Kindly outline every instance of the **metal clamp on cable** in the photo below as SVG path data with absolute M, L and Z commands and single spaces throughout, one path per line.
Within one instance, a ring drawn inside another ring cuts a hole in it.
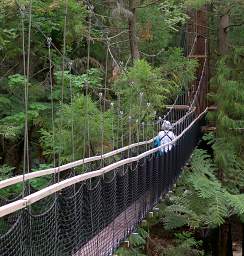
M 47 37 L 47 45 L 49 49 L 51 48 L 52 40 L 52 38 L 51 37 Z

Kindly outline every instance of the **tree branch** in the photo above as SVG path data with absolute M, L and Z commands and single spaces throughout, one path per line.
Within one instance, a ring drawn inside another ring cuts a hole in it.
M 231 24 L 227 27 L 224 29 L 228 29 L 232 27 L 236 27 L 243 26 L 244 24 L 244 22 L 237 24 Z

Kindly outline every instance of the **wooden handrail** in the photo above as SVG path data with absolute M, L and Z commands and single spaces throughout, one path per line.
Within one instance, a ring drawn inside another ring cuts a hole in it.
M 95 156 L 71 162 L 54 168 L 50 168 L 43 170 L 38 171 L 16 176 L 5 180 L 0 181 L 0 189 L 2 189 L 15 184 L 36 178 L 42 177 L 44 176 L 62 172 L 69 169 L 73 168 L 89 163 L 109 158 L 130 149 L 149 144 L 153 142 L 154 138 L 151 139 L 147 141 L 138 142 L 133 144 L 131 144 L 113 151 L 111 151 L 102 155 Z M 175 125 L 181 122 L 190 114 L 195 111 L 194 107 L 193 110 L 177 121 L 174 125 Z
M 113 170 L 130 163 L 136 162 L 154 153 L 167 146 L 172 145 L 177 141 L 204 115 L 205 115 L 208 109 L 206 108 L 184 131 L 172 141 L 153 149 L 147 151 L 137 156 L 125 159 L 112 164 L 98 170 L 83 174 L 72 177 L 55 184 L 54 184 L 39 191 L 29 195 L 21 199 L 1 207 L 0 208 L 0 217 L 3 217 L 7 215 L 27 207 L 40 200 L 55 193 L 80 182 L 96 177 L 101 176 Z

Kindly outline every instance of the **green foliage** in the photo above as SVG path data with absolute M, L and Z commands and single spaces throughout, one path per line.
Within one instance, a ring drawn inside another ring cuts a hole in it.
M 0 190 L 0 197 L 7 198 L 13 198 L 17 195 L 22 191 L 22 184 L 17 184 Z M 10 178 L 13 176 L 13 172 L 15 168 L 16 167 L 13 167 L 5 164 L 1 166 L 0 167 L 0 181 L 5 179 Z
M 111 124 L 117 114 L 113 110 L 108 110 L 102 113 L 98 102 L 98 92 L 104 81 L 103 65 L 105 65 L 106 53 L 104 46 L 104 33 L 99 24 L 92 19 L 92 29 L 88 32 L 87 23 L 88 12 L 84 2 L 72 0 L 68 1 L 67 12 L 65 68 L 64 75 L 62 71 L 63 34 L 64 30 L 65 2 L 60 0 L 48 0 L 32 1 L 32 14 L 30 68 L 30 78 L 27 85 L 23 75 L 22 30 L 22 17 L 24 24 L 24 40 L 26 48 L 28 43 L 29 1 L 25 0 L 14 1 L 0 1 L 0 21 L 2 25 L 0 29 L 0 52 L 2 63 L 0 86 L 0 133 L 4 142 L 1 148 L 3 152 L 2 162 L 6 162 L 8 151 L 13 148 L 22 148 L 24 133 L 25 112 L 24 87 L 28 86 L 28 126 L 31 159 L 34 157 L 33 162 L 46 162 L 53 158 L 53 147 L 56 156 L 62 155 L 61 161 L 65 162 L 73 158 L 71 154 L 71 142 L 75 140 L 75 158 L 81 158 L 88 151 L 87 134 L 88 120 L 89 122 L 92 154 L 101 152 L 101 121 L 104 116 L 104 150 L 111 150 Z M 155 119 L 155 111 L 162 111 L 165 104 L 174 97 L 180 87 L 190 79 L 189 72 L 194 71 L 178 49 L 162 52 L 164 63 L 162 67 L 156 68 L 143 60 L 128 69 L 128 73 L 121 76 L 114 86 L 109 83 L 114 80 L 107 79 L 107 85 L 113 87 L 117 92 L 108 92 L 106 96 L 113 101 L 120 93 L 121 99 L 121 109 L 124 113 L 120 121 L 114 123 L 119 139 L 123 138 L 125 143 L 129 143 L 128 134 L 128 115 L 132 116 L 132 135 L 135 136 L 138 128 L 137 118 L 141 122 L 148 122 Z M 172 39 L 173 32 L 169 24 L 178 29 L 186 17 L 182 8 L 164 9 L 162 5 L 150 5 L 146 8 L 137 8 L 137 31 L 140 38 L 142 34 L 146 35 L 145 40 L 141 40 L 140 50 L 149 54 L 173 44 Z M 101 12 L 100 21 L 108 27 L 118 25 L 128 27 L 128 20 L 122 19 L 109 19 L 105 16 L 111 16 L 111 8 L 107 8 L 102 1 L 98 0 L 94 2 L 96 13 Z M 52 125 L 52 114 L 48 50 L 45 36 L 51 37 L 53 44 L 51 48 L 55 129 L 56 134 L 53 142 Z M 118 43 L 119 49 L 114 49 L 114 42 L 124 40 L 125 33 L 120 36 L 111 38 L 112 52 L 115 58 L 123 61 L 128 59 L 128 51 L 124 52 L 120 47 L 128 46 L 128 43 Z M 85 110 L 84 95 L 86 82 L 89 86 L 88 119 Z M 91 40 L 91 49 L 89 62 L 91 69 L 84 73 L 87 67 L 87 40 L 89 36 Z M 120 9 L 123 18 L 128 10 L 128 0 Z M 113 65 L 109 55 L 108 62 L 108 79 Z M 75 137 L 71 138 L 72 125 L 70 119 L 73 115 Z M 67 72 L 67 65 L 68 61 L 72 61 L 72 72 Z M 152 137 L 153 130 L 146 129 L 145 135 Z M 144 93 L 141 107 L 139 96 L 140 91 Z M 20 15 L 19 6 L 24 7 L 24 16 Z M 113 35 L 113 29 L 109 30 L 109 37 Z M 159 66 L 160 57 L 154 62 Z M 127 86 L 134 81 L 134 87 Z M 22 160 L 18 164 L 21 170 Z M 37 187 L 44 181 L 38 181 Z M 144 32 L 149 32 L 149 38 Z M 72 96 L 71 94 L 70 85 L 72 86 Z M 71 95 L 74 102 L 71 104 Z M 21 171 L 16 169 L 16 174 Z M 145 31 L 146 26 L 149 30 Z M 147 105 L 149 101 L 151 105 Z
M 24 76 L 18 74 L 8 76 L 7 85 L 5 83 L 2 88 L 2 93 L 0 97 L 1 118 L 0 125 L 0 133 L 6 138 L 14 141 L 18 139 L 23 133 L 24 123 L 25 117 L 24 92 L 25 80 Z M 49 107 L 47 103 L 41 101 L 45 95 L 45 90 L 37 84 L 33 83 L 34 84 L 28 83 L 29 93 L 28 117 L 28 121 L 34 125 L 39 125 L 42 121 L 42 116 Z
M 214 1 L 212 0 L 183 0 L 184 3 L 186 7 L 191 8 L 199 9 L 200 8 L 204 5 L 209 4 Z
M 3 180 L 8 178 L 12 176 L 12 171 L 16 168 L 6 165 L 7 164 L 0 166 L 0 180 Z
M 126 112 L 128 112 L 129 108 L 136 99 L 139 103 L 139 97 L 140 93 L 143 93 L 143 96 L 146 102 L 150 102 L 153 108 L 160 109 L 165 102 L 166 96 L 170 92 L 168 87 L 161 85 L 163 81 L 160 72 L 159 68 L 153 68 L 149 63 L 144 60 L 140 60 L 135 63 L 133 67 L 129 68 L 128 72 L 120 77 L 116 82 L 114 86 L 114 90 L 119 94 L 122 100 L 122 103 Z M 130 111 L 133 113 L 136 111 Z
M 93 154 L 101 153 L 102 134 L 101 133 L 102 127 L 104 130 L 103 136 L 104 150 L 111 149 L 110 141 L 111 137 L 111 120 L 112 112 L 108 111 L 103 113 L 99 109 L 89 96 L 80 96 L 73 99 L 73 104 L 65 104 L 58 112 L 55 121 L 55 129 L 54 144 L 53 141 L 53 136 L 52 131 L 43 129 L 41 132 L 41 142 L 44 149 L 44 154 L 51 158 L 53 155 L 53 148 L 56 154 L 56 155 L 61 154 L 61 162 L 72 161 L 72 145 L 74 145 L 75 151 L 75 159 L 80 159 L 83 155 L 88 153 L 88 148 L 89 144 L 88 137 L 88 121 L 89 123 L 89 136 L 91 149 Z M 72 125 L 73 127 L 73 135 L 72 132 Z M 84 150 L 84 144 L 85 146 L 85 153 Z
M 62 75 L 62 71 L 57 71 L 55 74 L 56 85 L 55 85 L 53 94 L 53 98 L 58 101 L 62 96 L 62 89 L 63 91 L 64 100 L 66 103 L 70 102 L 71 95 L 70 94 L 70 84 L 72 87 L 74 96 L 75 95 L 80 95 L 84 89 L 85 84 L 88 84 L 89 87 L 100 88 L 103 80 L 103 79 L 101 70 L 93 68 L 86 71 L 88 72 L 81 75 L 74 75 L 67 71 L 64 72 L 64 76 Z M 62 86 L 62 79 L 64 79 L 64 83 Z
M 184 255 L 188 256 L 202 256 L 205 254 L 204 253 L 200 248 L 202 244 L 202 241 L 197 241 L 192 235 L 192 233 L 188 232 L 185 232 L 181 233 L 176 233 L 175 236 L 176 236 L 175 245 L 171 245 L 165 249 L 163 253 L 159 254 L 162 256 L 172 256 L 172 255 L 176 256 L 180 256 Z
M 145 256 L 145 250 L 146 240 L 149 236 L 149 234 L 142 228 L 140 228 L 136 231 L 139 233 L 134 233 L 131 235 L 130 235 L 128 239 L 130 246 L 127 250 L 127 248 L 120 247 L 116 252 L 117 255 L 121 255 L 132 256 L 136 255 L 139 256 Z
M 147 239 L 149 235 L 147 231 L 145 229 L 141 228 L 140 228 L 136 231 L 139 233 L 135 233 L 133 234 L 129 237 L 129 241 L 131 245 L 131 246 L 136 247 L 141 247 L 142 250 L 143 248 L 143 247 L 146 243 L 146 239 Z
M 171 84 L 172 89 L 171 92 L 174 97 L 176 92 L 178 93 L 180 88 L 184 87 L 186 88 L 188 87 L 190 82 L 192 82 L 195 78 L 195 74 L 198 63 L 196 60 L 191 60 L 183 55 L 182 49 L 178 48 L 169 48 L 169 50 L 164 55 L 162 60 L 160 69 L 162 73 L 164 78 L 167 78 L 167 83 Z
M 185 8 L 184 3 L 179 1 L 172 0 L 170 1 L 163 1 L 160 5 L 160 10 L 163 15 L 165 21 L 168 28 L 174 31 L 178 31 L 180 26 L 181 27 L 184 23 L 185 24 L 189 17 L 187 16 Z
M 168 27 L 166 23 L 165 17 L 162 15 L 160 10 L 158 6 L 150 6 L 147 8 L 143 8 L 138 10 L 138 34 L 140 38 L 139 45 L 141 51 L 148 54 L 154 54 L 160 51 L 166 47 L 167 47 L 169 43 L 172 39 L 172 34 Z
M 150 102 L 154 110 L 162 110 L 162 106 L 170 99 L 174 97 L 181 87 L 189 85 L 187 84 L 194 79 L 194 73 L 197 65 L 195 61 L 191 61 L 184 57 L 180 49 L 177 48 L 173 49 L 173 48 L 165 53 L 165 59 L 160 68 L 153 68 L 149 63 L 144 60 L 140 60 L 135 63 L 133 67 L 129 68 L 127 73 L 122 75 L 115 83 L 114 88 L 121 97 L 124 108 L 127 112 L 132 102 L 139 102 L 139 96 L 142 92 L 145 102 Z
M 119 256 L 136 256 L 134 255 L 139 256 L 145 256 L 145 254 L 141 253 L 140 253 L 135 249 L 129 250 L 122 247 L 120 248 L 116 251 L 117 256 L 118 255 Z
M 47 176 L 36 178 L 32 180 L 30 180 L 30 184 L 34 189 L 39 190 L 48 186 L 48 185 L 52 179 L 53 178 L 49 175 Z M 32 170 L 33 172 L 46 169 L 53 167 L 52 165 L 48 164 L 41 164 L 37 167 L 39 168 L 33 168 Z
M 216 141 L 216 137 L 214 133 L 212 132 L 208 132 L 210 133 L 205 133 L 203 136 L 203 140 L 207 142 L 208 145 L 213 145 Z
M 170 197 L 170 205 L 166 207 L 164 214 L 165 214 L 164 222 L 167 229 L 172 229 L 187 225 L 192 228 L 209 227 L 219 226 L 225 222 L 225 219 L 234 214 L 241 216 L 244 211 L 244 203 L 243 196 L 229 193 L 221 184 L 219 180 L 215 177 L 216 168 L 211 159 L 204 150 L 196 150 L 193 155 L 190 169 L 186 169 L 175 191 L 174 195 Z
M 133 67 L 129 68 L 127 73 L 122 74 L 119 79 L 115 81 L 113 88 L 116 92 L 120 100 L 120 107 L 124 114 L 121 123 L 128 124 L 129 117 L 130 115 L 132 121 L 131 126 L 132 134 L 136 134 L 137 130 L 137 126 L 136 119 L 141 123 L 146 123 L 154 120 L 155 116 L 154 110 L 160 110 L 166 102 L 166 95 L 170 93 L 167 85 L 163 86 L 162 84 L 163 80 L 161 76 L 159 68 L 153 68 L 149 63 L 144 60 L 140 60 L 135 63 Z M 147 137 L 150 133 L 150 137 L 152 133 L 150 129 L 146 129 L 145 134 Z M 125 132 L 128 134 L 128 125 Z
M 64 14 L 65 7 L 64 5 L 64 1 L 58 0 L 40 0 L 38 1 L 34 1 L 32 5 L 32 42 L 31 46 L 32 56 L 32 69 L 39 71 L 40 66 L 43 64 L 45 57 L 48 48 L 44 47 L 46 39 L 43 35 L 49 36 L 53 38 L 56 46 L 61 49 L 63 42 Z M 18 5 L 25 6 L 24 17 L 24 21 L 25 27 L 28 23 L 28 17 L 29 1 L 21 0 L 16 1 L 8 0 L 6 1 L 0 1 L 0 20 L 1 24 L 0 33 L 0 53 L 3 53 L 4 57 L 7 53 L 9 63 L 16 58 L 19 62 L 22 47 L 21 35 L 22 37 L 21 17 Z M 68 53 L 73 54 L 71 47 L 76 46 L 80 46 L 86 30 L 85 21 L 87 11 L 83 3 L 75 0 L 68 0 L 67 24 L 66 43 Z M 57 57 L 54 63 L 60 63 L 62 58 L 55 53 L 53 55 Z
M 11 57 L 17 53 L 19 52 L 19 49 L 17 45 L 16 47 L 16 40 L 18 36 L 18 29 L 16 26 L 16 21 L 15 17 L 16 17 L 14 5 L 13 1 L 7 0 L 8 1 L 1 0 L 0 3 L 0 22 L 1 26 L 0 31 L 0 54 L 9 53 L 10 58 Z
M 238 74 L 236 70 L 237 66 L 233 62 L 233 60 L 231 56 L 220 59 L 217 65 L 216 75 L 212 80 L 214 94 L 213 92 L 210 97 L 215 101 L 218 107 L 218 111 L 209 118 L 216 121 L 217 131 L 218 131 L 216 141 L 213 146 L 216 164 L 223 174 L 222 181 L 225 186 L 231 191 L 236 193 L 240 188 L 244 186 L 244 177 L 243 173 L 244 167 L 243 151 L 244 147 L 243 142 L 244 136 L 238 129 L 242 127 L 242 122 L 244 114 L 243 101 L 244 100 L 243 79 Z

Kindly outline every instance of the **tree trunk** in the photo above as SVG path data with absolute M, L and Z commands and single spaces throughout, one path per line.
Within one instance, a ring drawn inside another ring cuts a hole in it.
M 242 256 L 244 256 L 244 224 L 242 224 Z
M 232 243 L 231 226 L 231 224 L 227 222 L 225 223 L 219 227 L 219 231 L 218 248 L 218 256 L 233 256 Z
M 228 53 L 229 47 L 228 32 L 228 28 L 230 24 L 230 19 L 229 14 L 225 14 L 220 17 L 219 30 L 219 50 L 221 55 L 224 55 Z
M 227 255 L 229 256 L 233 256 L 233 247 L 232 238 L 232 234 L 231 221 L 229 224 L 228 239 L 227 248 L 228 246 L 227 251 Z
M 131 13 L 132 13 L 131 17 L 129 17 L 128 22 L 129 35 L 130 49 L 131 53 L 132 63 L 136 60 L 140 58 L 140 55 L 138 46 L 138 42 L 136 34 L 136 15 L 135 0 L 129 0 L 129 8 Z

